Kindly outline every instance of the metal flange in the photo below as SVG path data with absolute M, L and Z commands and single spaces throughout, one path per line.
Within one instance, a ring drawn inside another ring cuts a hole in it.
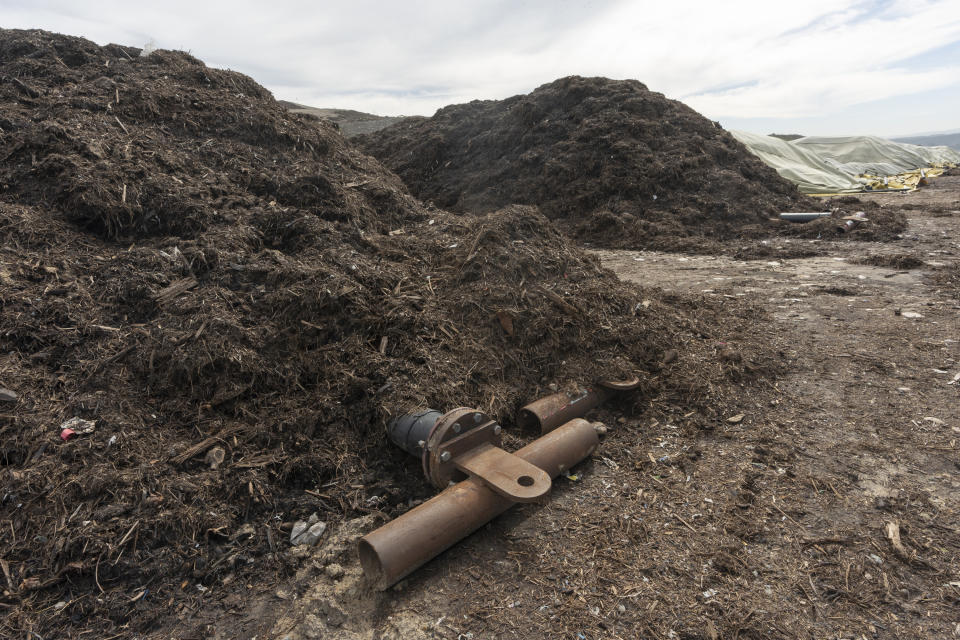
M 493 491 L 515 502 L 529 502 L 544 496 L 551 487 L 550 476 L 534 465 L 500 448 L 502 427 L 480 410 L 461 407 L 440 415 L 437 411 L 427 410 L 399 417 L 391 423 L 390 438 L 408 452 L 419 454 L 425 477 L 440 490 L 471 476 L 479 478 Z M 425 437 L 413 444 L 413 439 L 418 438 L 420 433 L 426 433 Z

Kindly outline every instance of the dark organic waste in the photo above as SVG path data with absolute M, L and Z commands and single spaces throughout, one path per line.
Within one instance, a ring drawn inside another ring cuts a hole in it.
M 772 217 L 783 211 L 811 210 L 815 205 L 718 125 L 683 104 L 653 92 L 637 81 L 566 77 L 540 87 L 531 93 L 497 101 L 479 101 L 442 108 L 432 118 L 409 118 L 392 126 L 354 140 L 398 174 L 417 197 L 458 212 L 488 212 L 510 203 L 535 204 L 569 234 L 607 247 L 704 248 L 703 238 L 718 240 L 755 236 L 783 226 Z
M 66 636 L 65 627 L 84 628 L 101 638 L 161 627 L 196 610 L 207 588 L 243 590 L 289 568 L 284 551 L 290 524 L 316 511 L 329 521 L 373 511 L 392 516 L 429 491 L 404 458 L 387 445 L 382 426 L 390 414 L 417 406 L 479 406 L 507 424 L 519 405 L 546 391 L 546 384 L 638 375 L 644 383 L 634 402 L 704 407 L 707 416 L 726 410 L 720 383 L 770 371 L 762 348 L 746 345 L 737 359 L 717 358 L 715 344 L 736 344 L 736 328 L 756 324 L 760 316 L 735 302 L 676 297 L 625 285 L 574 246 L 534 208 L 511 206 L 484 216 L 464 217 L 425 207 L 409 195 L 397 177 L 348 145 L 332 127 L 287 114 L 262 87 L 241 74 L 209 68 L 185 53 L 140 50 L 35 31 L 0 31 L 0 384 L 17 395 L 0 412 L 0 539 L 4 577 L 0 636 Z M 677 172 L 726 154 L 723 139 L 707 139 L 703 151 L 661 174 L 681 183 L 692 178 Z M 60 425 L 75 417 L 94 422 L 94 430 L 62 439 Z M 678 350 L 678 359 L 663 365 L 664 352 Z
M 858 259 L 853 262 L 860 264 L 904 270 L 915 269 L 924 266 L 925 262 L 921 259 L 913 255 L 907 254 L 875 254 Z

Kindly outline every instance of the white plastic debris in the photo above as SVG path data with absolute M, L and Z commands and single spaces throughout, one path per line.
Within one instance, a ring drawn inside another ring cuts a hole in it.
M 67 429 L 72 429 L 75 434 L 85 434 L 92 433 L 95 429 L 97 422 L 77 417 L 74 417 L 62 423 L 59 428 L 62 430 Z
M 293 526 L 290 537 L 290 542 L 295 546 L 305 545 L 310 546 L 316 544 L 325 532 L 327 526 L 325 522 L 319 521 L 319 517 L 314 512 L 307 521 L 297 521 Z

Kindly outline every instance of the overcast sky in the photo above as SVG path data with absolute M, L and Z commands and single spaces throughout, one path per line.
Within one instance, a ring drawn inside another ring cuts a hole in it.
M 476 99 L 495 99 L 526 92 L 559 77 L 576 74 L 638 79 L 652 89 L 682 101 L 725 126 L 763 133 L 892 135 L 960 129 L 960 0 L 867 1 L 823 0 L 692 2 L 684 0 L 634 1 L 489 0 L 301 1 L 196 1 L 0 0 L 0 27 L 42 28 L 98 41 L 188 50 L 209 65 L 246 72 L 279 98 L 319 107 L 349 108 L 386 115 L 432 114 L 440 106 Z

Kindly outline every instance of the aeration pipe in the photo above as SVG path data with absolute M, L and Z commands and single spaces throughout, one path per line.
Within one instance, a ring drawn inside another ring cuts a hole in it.
M 517 416 L 518 425 L 525 431 L 538 431 L 542 434 L 546 434 L 571 420 L 585 416 L 588 412 L 597 407 L 609 398 L 614 393 L 606 388 L 598 387 L 579 389 L 574 392 L 560 392 L 537 400 L 521 408 Z
M 358 543 L 359 559 L 364 572 L 376 589 L 384 590 L 511 507 L 515 503 L 494 491 L 480 478 L 471 477 L 446 489 L 436 496 L 365 536 Z M 520 449 L 513 454 L 543 470 L 552 478 L 569 469 L 590 455 L 600 443 L 595 428 L 586 420 L 574 419 Z

